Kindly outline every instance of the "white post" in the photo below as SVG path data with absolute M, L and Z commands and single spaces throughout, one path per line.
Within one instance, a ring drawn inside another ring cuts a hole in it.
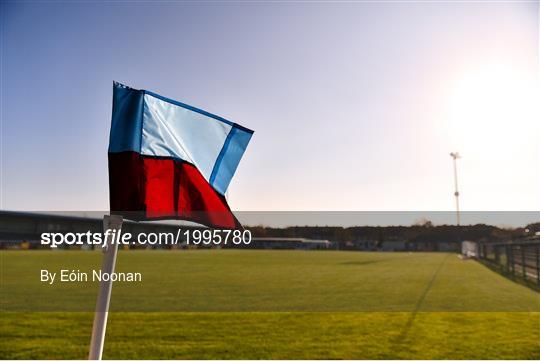
M 456 221 L 458 227 L 460 224 L 460 219 L 459 198 L 458 182 L 457 167 L 457 159 L 461 158 L 460 154 L 457 152 L 453 153 L 449 153 L 453 159 L 454 173 L 455 193 L 454 193 L 456 204 Z
M 457 224 L 459 227 L 460 223 L 460 218 L 459 199 L 458 181 L 457 170 L 457 160 L 458 159 L 454 158 L 454 173 L 455 187 L 455 191 L 456 209 L 456 218 Z
M 101 360 L 102 356 L 106 330 L 108 314 L 112 287 L 112 280 L 107 281 L 101 281 L 100 283 L 94 318 L 89 356 L 89 360 Z M 106 247 L 104 251 L 104 256 L 102 266 L 102 272 L 110 274 L 114 272 L 118 247 L 118 243 L 114 241 L 114 237 L 106 233 Z M 108 230 L 116 230 L 117 234 L 121 229 L 123 220 L 122 216 L 114 215 L 105 215 L 103 221 L 104 233 Z

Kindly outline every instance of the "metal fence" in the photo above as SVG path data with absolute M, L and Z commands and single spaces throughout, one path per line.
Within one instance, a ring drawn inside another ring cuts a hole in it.
M 478 257 L 491 263 L 505 272 L 517 277 L 522 277 L 525 281 L 540 284 L 540 241 L 529 242 L 495 243 L 479 243 Z

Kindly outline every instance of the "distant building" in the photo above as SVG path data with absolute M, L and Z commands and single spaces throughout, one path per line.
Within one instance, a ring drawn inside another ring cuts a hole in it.
M 396 239 L 394 240 L 386 240 L 382 242 L 381 250 L 384 251 L 404 251 L 407 249 L 406 240 Z
M 328 249 L 332 248 L 332 243 L 327 240 L 317 240 L 302 238 L 271 237 L 253 237 L 249 245 L 235 246 L 235 248 L 258 249 L 302 249 L 306 250 L 323 249 Z
M 378 249 L 378 243 L 376 240 L 368 239 L 364 239 L 360 241 L 359 240 L 356 244 L 357 246 L 356 248 L 360 250 L 367 251 L 374 251 Z
M 411 251 L 430 252 L 461 252 L 461 242 L 457 241 L 433 241 L 417 240 L 409 241 L 407 245 L 407 250 Z

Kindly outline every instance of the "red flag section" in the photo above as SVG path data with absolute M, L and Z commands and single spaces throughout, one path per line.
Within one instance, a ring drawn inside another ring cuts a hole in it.
M 224 196 L 220 194 L 209 184 L 196 167 L 189 163 L 179 160 L 163 157 L 154 157 L 142 155 L 136 152 L 108 153 L 109 162 L 110 204 L 112 213 L 121 214 L 128 218 L 141 220 L 146 219 L 178 219 L 187 220 L 214 227 L 231 229 L 242 228 L 228 206 Z

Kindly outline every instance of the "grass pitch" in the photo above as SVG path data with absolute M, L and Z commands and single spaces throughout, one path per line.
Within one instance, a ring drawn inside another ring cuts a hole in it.
M 460 261 L 455 254 L 270 251 L 227 251 L 132 251 L 119 253 L 117 271 L 143 272 L 143 282 L 139 284 L 115 284 L 104 358 L 127 358 L 258 359 L 416 358 L 489 359 L 511 358 L 540 359 L 540 297 L 538 293 L 508 280 L 473 261 Z M 63 284 L 47 286 L 39 282 L 39 269 L 78 269 L 82 271 L 100 267 L 100 252 L 64 251 L 3 251 L 0 255 L 2 262 L 0 330 L 0 358 L 86 358 L 88 350 L 97 284 Z

